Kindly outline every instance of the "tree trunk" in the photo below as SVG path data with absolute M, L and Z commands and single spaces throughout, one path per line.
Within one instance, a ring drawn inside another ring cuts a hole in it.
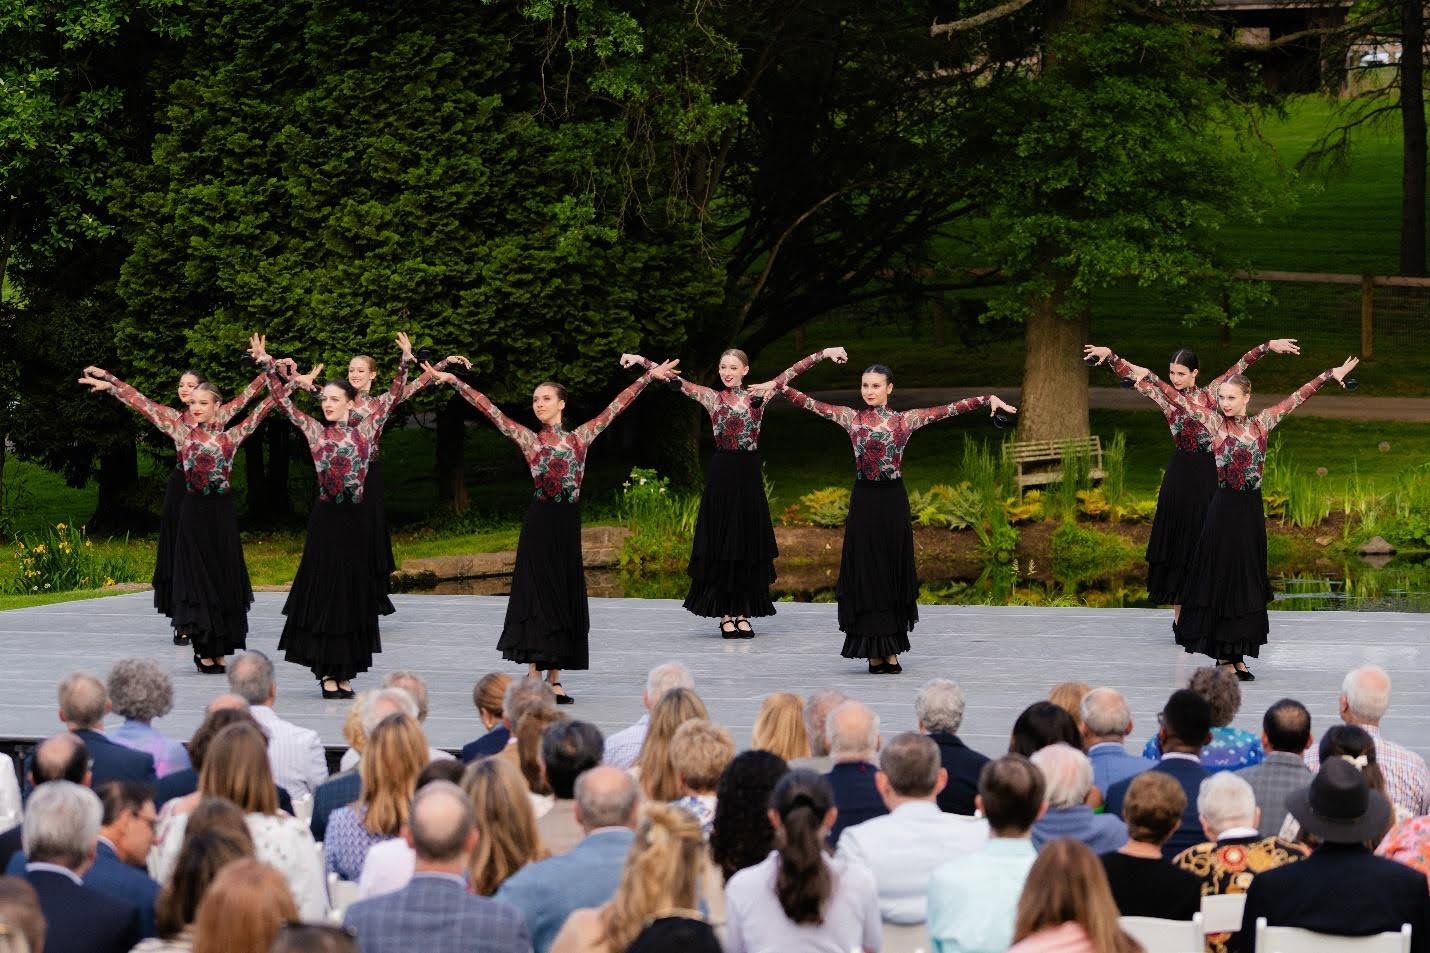
M 89 531 L 96 534 L 112 535 L 150 531 L 155 523 L 154 517 L 146 508 L 136 505 L 134 495 L 139 478 L 137 445 L 130 444 L 104 452 L 100 457 L 98 480 L 98 492 L 96 508 L 87 525 Z
M 269 516 L 275 523 L 292 515 L 292 506 L 289 491 L 290 447 L 290 426 L 271 426 L 267 437 L 266 496 Z
M 0 431 L 0 541 L 7 541 L 2 530 L 7 525 L 6 508 L 6 498 L 4 477 L 5 465 L 7 461 L 7 436 Z
M 438 485 L 439 505 L 453 512 L 461 513 L 466 511 L 470 501 L 465 475 L 465 423 L 468 405 L 462 397 L 454 393 L 438 412 L 436 418 L 436 477 Z
M 264 451 L 265 433 L 261 431 L 245 442 L 243 446 L 245 466 L 245 482 L 247 502 L 247 521 L 252 525 L 268 525 L 273 517 L 271 502 L 269 496 Z M 261 427 L 266 428 L 271 425 L 266 421 Z
M 1017 435 L 1019 440 L 1058 440 L 1087 435 L 1089 431 L 1088 410 L 1088 370 L 1081 358 L 1081 348 L 1089 338 L 1089 318 L 1085 310 L 1069 318 L 1058 315 L 1056 298 L 1043 298 L 1033 302 L 1025 328 L 1025 366 L 1017 425 Z
M 1403 138 L 1402 193 L 1399 269 L 1401 275 L 1422 276 L 1426 274 L 1426 125 L 1423 88 L 1425 27 L 1422 0 L 1402 0 L 1402 52 L 1399 70 L 1400 88 L 1400 108 Z

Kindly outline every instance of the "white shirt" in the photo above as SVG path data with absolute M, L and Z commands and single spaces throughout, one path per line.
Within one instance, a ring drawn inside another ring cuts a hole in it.
M 27 872 L 47 872 L 60 874 L 67 877 L 77 885 L 83 885 L 82 878 L 72 870 L 60 865 L 43 862 L 31 862 L 26 864 L 25 868 Z
M 871 873 L 863 866 L 826 858 L 834 881 L 833 890 L 823 909 L 824 919 L 821 924 L 796 924 L 784 913 L 775 890 L 775 877 L 779 855 L 773 852 L 763 862 L 735 873 L 726 886 L 727 930 L 724 947 L 725 953 L 846 953 L 852 950 L 879 950 L 882 944 L 882 931 L 876 887 Z
M 0 831 L 8 830 L 20 823 L 22 814 L 22 804 L 18 779 L 12 759 L 6 759 L 7 763 L 0 766 Z
M 286 789 L 293 800 L 311 796 L 314 789 L 328 779 L 327 761 L 323 746 L 317 733 L 279 718 L 270 706 L 254 705 L 249 710 L 269 737 L 268 754 L 275 783 Z
M 403 888 L 412 880 L 415 869 L 415 853 L 403 838 L 394 838 L 377 843 L 369 849 L 362 870 L 355 900 L 362 900 L 394 892 Z
M 649 723 L 648 712 L 634 724 L 617 732 L 604 740 L 603 764 L 625 770 L 629 769 L 634 765 L 644 741 Z
M 882 920 L 895 924 L 920 924 L 927 919 L 929 881 L 934 870 L 951 859 L 981 850 L 990 836 L 986 819 L 945 813 L 933 801 L 910 801 L 899 805 L 890 813 L 847 828 L 841 833 L 836 855 L 849 863 L 863 864 L 873 874 L 877 887 Z

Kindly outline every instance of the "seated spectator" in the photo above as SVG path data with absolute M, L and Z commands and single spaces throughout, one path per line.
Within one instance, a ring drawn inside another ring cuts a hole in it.
M 1076 749 L 1081 747 L 1081 737 L 1076 721 L 1066 710 L 1049 701 L 1038 701 L 1027 707 L 1015 721 L 1010 739 L 1009 752 L 1029 757 L 1042 748 L 1055 743 L 1063 743 Z
M 565 853 L 585 837 L 576 817 L 575 784 L 580 775 L 601 763 L 604 741 L 600 731 L 590 722 L 561 720 L 549 726 L 543 734 L 540 748 L 543 779 L 550 789 L 553 799 L 551 807 L 536 823 L 543 847 L 552 855 Z
M 928 734 L 939 747 L 942 766 L 947 774 L 947 783 L 936 799 L 942 811 L 954 814 L 973 815 L 981 770 L 989 761 L 988 757 L 968 747 L 958 736 L 966 710 L 966 698 L 958 684 L 948 679 L 937 678 L 929 681 L 921 688 L 915 702 L 917 730 Z
M 233 861 L 253 857 L 253 843 L 239 811 L 233 809 L 237 817 L 237 829 L 193 829 L 187 832 L 179 853 L 173 878 L 167 887 L 160 892 L 156 908 L 157 937 L 146 940 L 135 947 L 134 953 L 192 953 L 194 941 L 194 924 L 200 902 L 221 869 Z M 202 804 L 193 814 L 194 828 L 208 812 Z M 213 798 L 208 804 L 233 806 Z
M 1162 752 L 1161 759 L 1150 770 L 1170 774 L 1181 786 L 1189 802 L 1181 824 L 1163 847 L 1164 857 L 1169 859 L 1187 848 L 1203 841 L 1203 833 L 1194 803 L 1201 784 L 1210 773 L 1200 762 L 1200 752 L 1210 739 L 1211 709 L 1205 698 L 1189 689 L 1181 689 L 1171 695 L 1159 716 L 1159 747 Z M 1132 779 L 1127 779 L 1111 786 L 1106 794 L 1106 808 L 1109 814 L 1121 814 L 1126 793 Z
M 360 756 L 366 750 L 370 735 L 382 721 L 390 715 L 401 714 L 416 718 L 417 702 L 403 689 L 385 688 L 359 693 L 353 700 L 343 726 L 344 737 L 350 743 L 349 753 L 355 752 Z M 334 812 L 359 800 L 362 793 L 362 778 L 354 760 L 353 767 L 345 769 L 327 779 L 314 790 L 310 827 L 316 840 L 326 842 L 328 825 Z
M 469 767 L 461 783 L 473 806 L 478 830 L 483 833 L 470 859 L 469 870 L 470 889 L 477 895 L 492 896 L 510 876 L 528 865 L 549 856 L 539 837 L 536 819 L 525 784 L 518 770 L 505 759 L 482 759 Z
M 140 941 L 140 917 L 136 906 L 82 885 L 81 876 L 89 868 L 95 856 L 103 808 L 94 791 L 68 781 L 50 781 L 35 788 L 27 802 L 22 826 L 24 851 L 27 858 L 25 878 L 37 893 L 46 925 L 45 953 L 127 953 Z
M 403 837 L 396 837 L 376 843 L 370 849 L 360 877 L 356 899 L 360 900 L 383 895 L 401 889 L 411 881 L 415 868 L 415 853 Z M 440 780 L 459 785 L 465 773 L 466 766 L 455 758 L 429 761 L 417 778 L 415 790 L 419 791 L 429 784 Z
M 279 718 L 275 710 L 277 681 L 273 664 L 261 651 L 249 650 L 237 654 L 229 661 L 227 676 L 231 692 L 241 697 L 249 704 L 251 713 L 269 740 L 270 777 L 294 798 L 308 797 L 329 777 L 325 750 L 316 732 Z
M 383 688 L 396 688 L 407 692 L 417 706 L 416 718 L 419 724 L 424 727 L 429 713 L 429 693 L 425 680 L 415 672 L 404 670 L 390 672 L 383 680 Z M 446 751 L 429 746 L 428 750 L 429 760 L 453 760 L 454 756 Z
M 686 953 L 725 953 L 715 932 L 709 924 L 690 915 L 673 914 L 659 917 L 650 921 L 627 949 L 626 953 L 669 953 L 676 950 Z
M 1224 666 L 1203 666 L 1194 671 L 1187 688 L 1208 700 L 1212 715 L 1211 739 L 1199 752 L 1201 763 L 1208 771 L 1239 770 L 1259 764 L 1264 760 L 1264 752 L 1259 738 L 1255 734 L 1230 726 L 1241 705 L 1240 681 L 1234 669 Z M 1143 757 L 1157 760 L 1161 754 L 1158 737 L 1153 736 L 1144 747 Z
M 1370 790 L 1362 773 L 1343 758 L 1332 758 L 1323 764 L 1309 787 L 1288 795 L 1287 808 L 1304 830 L 1320 842 L 1306 859 L 1262 872 L 1253 879 L 1247 892 L 1241 930 L 1228 943 L 1232 951 L 1253 951 L 1257 919 L 1265 916 L 1269 925 L 1296 927 L 1326 934 L 1356 936 L 1399 931 L 1406 922 L 1412 927 L 1412 950 L 1421 953 L 1430 946 L 1430 903 L 1424 874 L 1373 854 L 1364 843 L 1387 825 L 1393 809 L 1383 794 Z
M 511 736 L 510 730 L 503 720 L 502 697 L 511 682 L 510 676 L 501 672 L 490 672 L 478 679 L 473 689 L 473 702 L 485 732 L 482 736 L 464 745 L 458 758 L 465 763 L 500 753 L 505 747 Z
M 1244 894 L 1257 874 L 1304 859 L 1306 847 L 1273 836 L 1262 837 L 1257 827 L 1258 811 L 1253 790 L 1241 773 L 1219 772 L 1211 776 L 1201 784 L 1197 807 L 1208 842 L 1187 849 L 1174 858 L 1174 864 L 1199 878 L 1201 895 Z M 1232 933 L 1207 934 L 1208 949 L 1213 953 L 1223 953 Z
M 1039 851 L 1050 841 L 1060 838 L 1071 838 L 1086 844 L 1097 854 L 1115 851 L 1126 843 L 1128 836 L 1127 827 L 1121 819 L 1111 814 L 1096 814 L 1087 801 L 1092 788 L 1093 770 L 1089 759 L 1078 749 L 1060 742 L 1038 749 L 1030 760 L 1042 772 L 1046 785 L 1044 797 L 1047 809 L 1032 829 L 1032 843 Z
M 411 882 L 397 891 L 354 903 L 346 912 L 345 923 L 356 932 L 364 953 L 406 953 L 410 950 L 448 950 L 460 948 L 477 953 L 526 953 L 532 945 L 522 915 L 508 904 L 470 894 L 466 888 L 467 861 L 480 839 L 470 801 L 460 788 L 446 781 L 435 781 L 416 793 L 404 835 L 415 856 L 415 869 Z
M 130 780 L 153 786 L 157 779 L 153 756 L 118 743 L 105 734 L 103 720 L 112 708 L 105 687 L 95 676 L 84 673 L 74 673 L 64 678 L 59 685 L 59 715 L 68 728 L 85 743 L 91 765 L 92 785 L 98 785 L 113 780 Z
M 1013 944 L 1007 953 L 1140 953 L 1142 946 L 1120 929 L 1118 911 L 1112 897 L 1102 865 L 1089 848 L 1078 841 L 1063 839 L 1049 844 L 1039 855 L 1030 870 L 1018 905 Z
M 0 831 L 4 831 L 16 826 L 20 823 L 22 812 L 22 804 L 19 781 L 13 760 L 9 764 L 0 766 Z
M 670 744 L 676 730 L 687 721 L 695 719 L 709 719 L 706 705 L 692 689 L 676 688 L 666 692 L 651 711 L 647 731 L 639 754 L 631 770 L 632 776 L 638 779 L 645 798 L 655 802 L 667 802 L 680 796 L 680 789 L 671 760 Z
M 1180 824 L 1186 807 L 1185 793 L 1173 778 L 1161 772 L 1144 772 L 1131 779 L 1123 806 L 1128 835 L 1128 841 L 1118 851 L 1100 855 L 1114 901 L 1121 915 L 1190 921 L 1200 908 L 1201 886 L 1199 879 L 1164 859 L 1162 846 Z
M 651 669 L 648 674 L 642 697 L 642 703 L 646 713 L 634 724 L 613 734 L 607 739 L 604 761 L 606 765 L 623 769 L 630 769 L 635 765 L 643 745 L 652 712 L 666 692 L 679 688 L 694 691 L 694 678 L 685 666 L 677 662 L 665 662 Z
M 555 704 L 527 708 L 521 715 L 516 728 L 517 744 L 506 750 L 516 752 L 516 758 L 512 763 L 518 767 L 527 784 L 530 798 L 538 819 L 552 808 L 554 801 L 551 787 L 544 774 L 542 766 L 541 746 L 545 733 L 550 726 L 566 720 L 567 716 L 559 711 Z
M 849 699 L 838 690 L 825 688 L 812 692 L 805 703 L 803 713 L 806 735 L 811 753 L 809 757 L 800 759 L 789 767 L 813 771 L 824 775 L 833 767 L 834 761 L 830 754 L 827 733 L 827 720 L 830 712 Z
M 1312 742 L 1310 715 L 1304 705 L 1292 699 L 1283 698 L 1272 705 L 1264 715 L 1261 739 L 1265 757 L 1262 763 L 1238 772 L 1238 776 L 1249 784 L 1254 794 L 1254 803 L 1259 806 L 1258 834 L 1262 839 L 1279 834 L 1286 819 L 1285 798 L 1292 791 L 1308 785 L 1312 776 L 1303 759 Z
M 517 727 L 523 716 L 530 710 L 539 709 L 555 710 L 557 704 L 555 692 L 542 678 L 525 677 L 511 681 L 503 694 L 503 724 L 510 734 L 506 747 L 497 755 L 509 760 L 512 766 L 521 769 L 518 745 Z M 538 763 L 533 756 L 533 767 Z
M 694 818 L 682 810 L 663 804 L 648 804 L 636 832 L 615 895 L 601 907 L 574 910 L 553 941 L 551 953 L 625 953 L 649 921 L 678 910 L 695 911 L 697 886 L 705 861 L 704 839 Z
M 1044 809 L 1044 782 L 1040 771 L 1024 756 L 1010 754 L 988 763 L 981 771 L 976 805 L 990 827 L 990 839 L 977 851 L 935 868 L 928 885 L 928 929 L 934 953 L 1004 953 L 1012 941 L 1017 907 L 1026 877 L 1038 854 L 1029 840 L 1032 826 Z
M 803 717 L 803 700 L 797 695 L 786 692 L 779 692 L 766 696 L 756 716 L 752 732 L 752 749 L 766 750 L 790 762 L 810 757 L 811 751 Z
M 360 948 L 356 939 L 347 928 L 326 924 L 286 923 L 282 925 L 269 953 L 360 953 Z
M 986 820 L 946 813 L 939 809 L 936 799 L 948 776 L 940 761 L 938 746 L 931 738 L 913 731 L 896 735 L 880 752 L 880 769 L 875 778 L 877 788 L 890 813 L 846 828 L 839 840 L 837 856 L 848 864 L 863 864 L 875 878 L 881 917 L 885 923 L 908 925 L 925 923 L 927 917 L 929 880 L 935 868 L 946 861 L 981 849 L 989 838 Z
M 0 876 L 0 921 L 6 924 L 24 940 L 28 953 L 43 953 L 45 939 L 45 923 L 38 896 L 34 888 L 21 876 Z
M 768 817 L 768 805 L 776 784 L 789 769 L 783 759 L 764 751 L 748 750 L 734 756 L 722 774 L 716 788 L 716 809 L 709 842 L 713 861 L 725 882 L 738 871 L 757 864 L 768 856 L 774 846 L 774 829 Z
M 401 713 L 419 721 L 419 704 L 411 692 L 405 687 L 397 687 L 384 684 L 380 689 L 360 693 L 353 701 L 353 705 L 344 724 L 344 733 L 350 744 L 340 760 L 340 773 L 356 770 L 367 745 L 368 740 L 378 724 L 391 714 Z M 349 738 L 349 724 L 355 711 L 357 718 L 357 729 Z
M 199 772 L 211 742 L 223 728 L 240 723 L 249 724 L 262 730 L 249 712 L 249 707 L 234 695 L 223 695 L 211 702 L 204 719 L 196 730 L 189 744 L 190 767 L 176 771 L 159 780 L 155 797 L 156 805 L 160 810 L 158 824 L 158 837 L 162 840 L 165 829 L 175 815 L 190 812 L 199 801 L 198 788 Z M 287 791 L 275 785 L 275 791 L 280 809 L 292 814 L 293 806 Z M 241 707 L 230 706 L 224 702 L 234 699 L 241 703 Z
M 1078 723 L 1080 716 L 1081 703 L 1092 688 L 1087 683 L 1076 681 L 1068 681 L 1055 684 L 1050 690 L 1048 700 L 1052 703 L 1063 709 Z
M 1104 794 L 1114 784 L 1152 768 L 1154 761 L 1127 753 L 1124 746 L 1125 740 L 1133 729 L 1134 723 L 1126 699 L 1120 692 L 1110 688 L 1096 688 L 1085 694 L 1080 704 L 1079 715 L 1083 746 L 1094 770 L 1094 786 Z
M 709 840 L 718 804 L 717 787 L 722 773 L 735 755 L 735 746 L 728 730 L 705 719 L 694 719 L 681 724 L 672 739 L 671 760 L 682 794 L 672 804 L 689 812 L 700 824 L 703 839 Z
M 28 779 L 32 788 L 51 781 L 63 780 L 87 787 L 91 782 L 92 776 L 89 768 L 87 746 L 76 734 L 66 732 L 45 739 L 37 745 L 31 757 L 27 759 Z M 12 871 L 12 864 L 18 860 L 23 866 L 24 858 L 22 846 L 22 825 L 18 824 L 0 834 L 0 872 L 20 874 L 18 870 Z
M 1377 791 L 1390 799 L 1389 787 L 1378 760 L 1377 743 L 1373 736 L 1359 726 L 1342 724 L 1330 727 L 1322 737 L 1317 750 L 1321 764 L 1337 756 L 1360 768 L 1370 790 Z M 1392 819 L 1386 830 L 1373 834 L 1367 844 L 1373 851 L 1395 823 L 1411 819 L 1410 815 L 1392 800 Z M 1294 820 L 1288 823 L 1288 838 L 1296 836 Z
M 193 953 L 268 953 L 283 924 L 298 920 L 299 912 L 285 877 L 272 867 L 255 859 L 243 858 L 229 863 L 219 871 L 204 893 L 195 915 Z
M 510 903 L 524 914 L 535 953 L 546 953 L 569 915 L 577 909 L 602 905 L 613 896 L 620 880 L 623 864 L 632 843 L 640 801 L 640 788 L 626 771 L 603 765 L 581 774 L 576 786 L 577 816 L 588 836 L 568 853 L 532 863 L 505 880 L 494 898 Z
M 869 706 L 857 701 L 847 701 L 831 712 L 827 725 L 827 732 L 835 765 L 825 777 L 833 791 L 837 813 L 830 829 L 830 844 L 835 847 L 844 828 L 886 814 L 888 810 L 879 794 L 875 779 L 878 769 L 874 763 L 881 745 L 879 716 Z
M 281 871 L 304 919 L 321 920 L 326 914 L 328 905 L 325 879 L 316 846 L 306 824 L 279 810 L 269 763 L 268 744 L 261 731 L 251 724 L 240 723 L 227 726 L 214 738 L 204 759 L 199 782 L 200 794 L 207 798 L 220 798 L 234 803 L 244 812 L 245 821 L 255 846 L 255 858 Z M 191 813 L 175 816 L 150 860 L 150 875 L 164 887 L 170 883 Z M 236 662 L 228 663 L 231 674 Z
M 726 893 L 728 923 L 725 953 L 784 953 L 795 950 L 879 951 L 883 938 L 876 883 L 866 868 L 826 857 L 824 847 L 838 814 L 831 785 L 814 772 L 791 771 L 778 782 L 770 802 L 769 817 L 778 834 L 776 852 L 754 866 L 741 870 L 728 880 Z M 834 720 L 851 703 L 835 711 Z
M 109 733 L 110 738 L 122 745 L 151 755 L 159 778 L 190 767 L 189 757 L 182 743 L 166 736 L 152 726 L 152 721 L 169 713 L 173 706 L 173 685 L 171 676 L 153 658 L 126 658 L 118 661 L 110 669 L 107 688 L 113 711 L 125 719 L 123 724 Z
M 357 801 L 332 813 L 329 820 L 323 850 L 326 871 L 347 880 L 359 880 L 368 850 L 375 844 L 398 836 L 407 819 L 418 776 L 428 762 L 426 739 L 415 718 L 399 713 L 385 717 L 370 734 L 366 752 L 358 767 L 363 787 Z

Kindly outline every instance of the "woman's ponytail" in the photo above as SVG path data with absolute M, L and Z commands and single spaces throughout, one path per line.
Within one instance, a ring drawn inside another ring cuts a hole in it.
M 833 890 L 832 875 L 824 857 L 824 834 L 822 822 L 833 805 L 833 794 L 828 782 L 812 771 L 796 770 L 785 775 L 776 786 L 771 799 L 771 807 L 780 817 L 783 834 L 776 839 L 779 858 L 777 866 L 776 893 L 782 909 L 793 923 L 817 925 L 823 923 L 823 909 Z

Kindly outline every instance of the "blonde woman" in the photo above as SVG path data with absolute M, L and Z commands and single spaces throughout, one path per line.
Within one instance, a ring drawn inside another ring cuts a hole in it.
M 1092 850 L 1081 842 L 1069 839 L 1057 839 L 1045 845 L 1029 871 L 1016 912 L 1013 946 L 1008 953 L 1141 953 L 1143 947 L 1120 929 L 1118 912 L 1102 864 Z
M 407 819 L 418 776 L 429 761 L 426 739 L 416 719 L 404 713 L 395 713 L 384 718 L 371 733 L 359 768 L 362 784 L 360 797 L 356 802 L 333 812 L 329 818 L 323 845 L 325 869 L 347 880 L 358 881 L 367 852 L 376 843 L 398 836 Z
M 646 807 L 627 856 L 619 885 L 612 899 L 600 908 L 577 909 L 569 916 L 550 948 L 550 953 L 623 953 L 651 921 L 675 917 L 696 921 L 704 920 L 696 908 L 696 888 L 706 862 L 706 853 L 699 825 L 687 812 L 668 805 L 653 804 Z
M 640 782 L 645 797 L 652 801 L 667 802 L 680 797 L 682 793 L 671 757 L 671 743 L 676 730 L 687 721 L 694 719 L 708 719 L 708 713 L 703 702 L 692 689 L 676 688 L 667 692 L 652 710 L 646 736 L 630 774 Z
M 756 718 L 752 733 L 752 748 L 771 752 L 788 762 L 812 756 L 803 714 L 803 700 L 795 694 L 780 692 L 766 697 Z
M 538 837 L 536 819 L 525 782 L 519 770 L 504 759 L 488 758 L 472 764 L 467 770 L 461 786 L 473 804 L 478 829 L 482 834 L 469 862 L 470 889 L 477 895 L 492 896 L 507 878 L 526 865 L 545 858 L 547 854 Z

